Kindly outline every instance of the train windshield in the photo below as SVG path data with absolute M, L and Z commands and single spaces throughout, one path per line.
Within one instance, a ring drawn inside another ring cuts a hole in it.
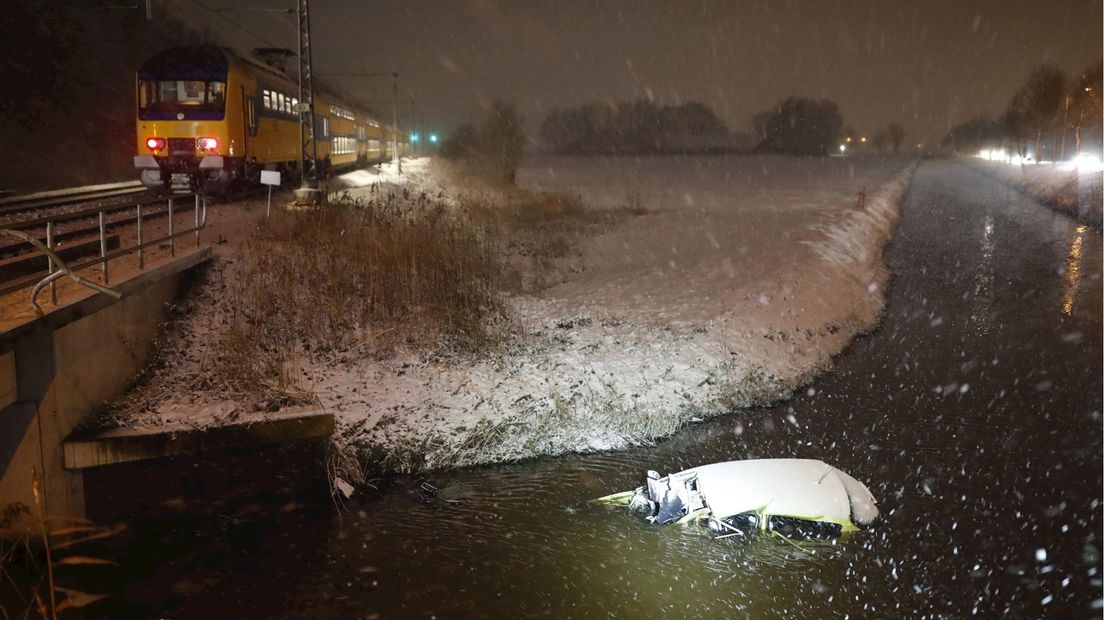
M 141 80 L 139 86 L 139 115 L 142 120 L 183 119 L 196 120 L 217 120 L 223 117 L 225 105 L 226 83 L 219 81 L 184 80 L 160 79 L 162 80 Z

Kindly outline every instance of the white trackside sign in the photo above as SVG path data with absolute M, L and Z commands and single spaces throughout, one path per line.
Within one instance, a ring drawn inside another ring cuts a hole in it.
M 278 171 L 269 171 L 265 170 L 261 172 L 261 176 L 260 180 L 261 184 L 270 185 L 280 185 L 281 181 L 281 173 Z

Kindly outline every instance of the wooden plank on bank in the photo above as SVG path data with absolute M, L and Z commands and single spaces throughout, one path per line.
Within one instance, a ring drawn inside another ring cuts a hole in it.
M 197 429 L 174 427 L 161 427 L 134 429 L 115 429 L 91 436 L 66 441 L 63 445 L 65 469 L 78 469 L 145 460 L 180 454 L 188 454 L 265 444 L 275 444 L 331 436 L 334 430 L 334 415 L 315 408 L 296 408 L 273 413 L 255 414 L 261 417 Z

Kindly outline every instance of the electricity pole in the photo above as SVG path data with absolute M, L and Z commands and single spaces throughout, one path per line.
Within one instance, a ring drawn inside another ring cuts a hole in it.
M 396 70 L 393 74 L 393 98 L 392 102 L 393 114 L 393 160 L 397 166 L 397 173 L 402 174 L 401 157 L 398 150 L 398 116 L 397 112 L 398 98 L 398 78 L 399 74 Z
M 299 79 L 299 103 L 298 110 L 300 123 L 300 160 L 301 190 L 312 189 L 316 181 L 317 163 L 317 144 L 315 140 L 315 116 L 313 112 L 313 93 L 310 43 L 309 0 L 298 0 Z M 307 150 L 309 145 L 312 149 L 311 172 L 309 180 L 307 173 Z

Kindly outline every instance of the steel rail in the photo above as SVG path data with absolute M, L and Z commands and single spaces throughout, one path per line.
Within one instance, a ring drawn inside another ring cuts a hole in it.
M 23 230 L 29 228 L 43 226 L 48 222 L 58 223 L 97 215 L 102 211 L 106 213 L 131 209 L 138 205 L 146 206 L 154 204 L 164 204 L 168 200 L 183 200 L 194 198 L 197 194 L 179 194 L 165 197 L 158 197 L 137 201 L 130 201 L 113 205 L 95 205 L 63 213 L 53 214 L 4 224 L 2 228 Z
M 22 212 L 63 207 L 90 201 L 107 199 L 143 193 L 149 190 L 139 183 L 130 183 L 108 184 L 29 194 L 0 198 L 0 215 L 8 215 Z

